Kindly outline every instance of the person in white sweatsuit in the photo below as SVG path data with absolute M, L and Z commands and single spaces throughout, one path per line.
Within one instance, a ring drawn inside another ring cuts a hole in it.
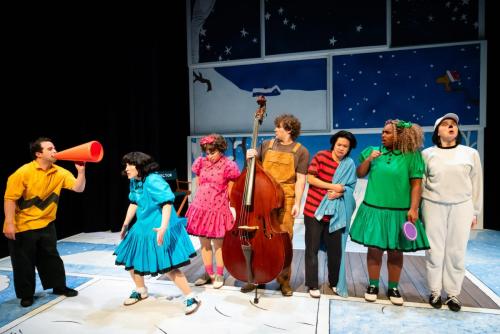
M 449 113 L 436 120 L 432 140 L 435 146 L 425 149 L 422 153 L 426 166 L 423 183 L 422 202 L 421 207 L 423 219 L 431 248 L 426 253 L 427 284 L 431 292 L 429 303 L 435 308 L 441 308 L 442 304 L 441 295 L 442 288 L 447 294 L 444 304 L 448 305 L 449 309 L 456 312 L 460 310 L 461 304 L 457 297 L 460 293 L 465 273 L 465 253 L 471 229 L 477 224 L 477 218 L 482 208 L 483 198 L 483 181 L 481 161 L 477 150 L 467 146 L 460 145 L 461 137 L 458 127 L 459 117 L 453 113 Z

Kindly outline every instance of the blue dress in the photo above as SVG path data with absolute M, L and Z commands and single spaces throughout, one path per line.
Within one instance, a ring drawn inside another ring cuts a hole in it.
M 136 221 L 130 229 L 125 237 L 115 250 L 116 260 L 115 265 L 124 265 L 126 270 L 134 270 L 136 274 L 155 276 L 189 264 L 190 258 L 196 256 L 196 252 L 185 229 L 186 219 L 178 217 L 174 209 L 172 208 L 169 222 L 162 246 L 158 246 L 156 239 L 157 234 L 153 229 L 161 226 L 162 206 L 168 202 L 174 202 L 175 197 L 166 181 L 159 174 L 153 173 L 147 176 L 144 181 L 132 179 L 130 183 L 129 200 L 133 203 L 137 204 Z

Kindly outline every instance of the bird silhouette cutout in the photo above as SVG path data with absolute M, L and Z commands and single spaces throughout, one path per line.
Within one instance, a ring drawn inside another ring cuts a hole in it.
M 193 83 L 197 81 L 201 82 L 199 83 L 203 83 L 207 84 L 207 92 L 211 91 L 212 89 L 212 85 L 210 80 L 203 77 L 202 73 L 200 72 L 197 73 L 193 71 L 194 78 Z

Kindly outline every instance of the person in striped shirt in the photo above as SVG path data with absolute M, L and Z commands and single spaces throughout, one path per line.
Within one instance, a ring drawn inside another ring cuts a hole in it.
M 319 221 L 315 216 L 316 210 L 326 195 L 331 200 L 343 197 L 346 185 L 332 182 L 334 175 L 342 160 L 346 158 L 357 143 L 356 139 L 353 134 L 347 131 L 339 131 L 330 138 L 331 149 L 319 151 L 313 158 L 308 168 L 307 180 L 309 187 L 304 208 L 305 240 L 305 270 L 306 280 L 305 285 L 309 287 L 310 296 L 317 298 L 320 296 L 318 281 L 318 252 L 322 242 L 326 245 L 328 260 L 328 278 L 330 287 L 336 292 L 336 288 L 339 278 L 339 273 L 342 252 L 341 245 L 342 234 L 345 228 L 339 229 L 330 234 L 330 215 L 324 215 Z M 355 174 L 355 166 L 353 162 L 350 167 Z

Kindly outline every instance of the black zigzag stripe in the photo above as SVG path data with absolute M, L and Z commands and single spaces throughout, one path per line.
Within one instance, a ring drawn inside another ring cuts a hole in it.
M 32 206 L 36 206 L 37 207 L 41 210 L 43 210 L 49 205 L 53 202 L 57 204 L 58 204 L 59 196 L 55 193 L 50 194 L 45 200 L 42 200 L 37 196 L 29 200 L 25 200 L 22 198 L 18 200 L 18 205 L 21 210 L 23 210 L 28 208 Z

